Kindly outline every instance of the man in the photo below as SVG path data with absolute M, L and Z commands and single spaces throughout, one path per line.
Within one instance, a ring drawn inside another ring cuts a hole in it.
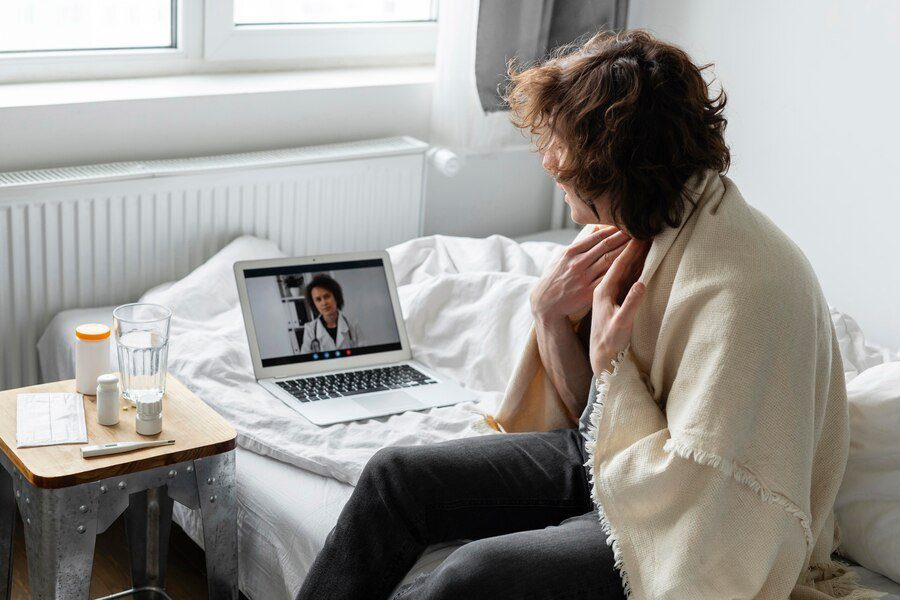
M 848 423 L 843 373 L 827 307 L 809 263 L 780 230 L 743 200 L 732 181 L 722 175 L 731 160 L 724 139 L 724 92 L 711 99 L 701 71 L 682 50 L 641 31 L 599 35 L 530 69 L 512 74 L 507 98 L 517 125 L 532 132 L 546 167 L 565 191 L 573 220 L 589 226 L 537 284 L 531 297 L 535 328 L 491 426 L 507 433 L 416 447 L 387 447 L 371 458 L 297 598 L 386 598 L 429 543 L 459 539 L 474 540 L 455 551 L 434 571 L 398 591 L 395 598 L 710 598 L 829 598 L 852 586 L 851 576 L 829 560 L 834 536 L 833 502 L 847 461 Z

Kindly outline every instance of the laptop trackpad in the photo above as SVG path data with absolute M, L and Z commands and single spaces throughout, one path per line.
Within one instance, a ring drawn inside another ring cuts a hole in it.
M 393 412 L 400 412 L 406 410 L 415 410 L 427 408 L 428 406 L 420 402 L 405 392 L 401 391 L 395 391 L 371 396 L 352 400 L 367 410 L 375 414 L 385 414 Z

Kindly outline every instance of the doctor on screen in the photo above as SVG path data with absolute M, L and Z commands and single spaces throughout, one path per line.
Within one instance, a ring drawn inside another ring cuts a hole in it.
M 357 347 L 360 343 L 359 329 L 358 324 L 343 312 L 344 301 L 342 289 L 339 283 L 328 275 L 321 274 L 315 276 L 306 287 L 306 300 L 312 311 L 317 317 L 304 325 L 304 334 L 300 354 L 315 353 Z

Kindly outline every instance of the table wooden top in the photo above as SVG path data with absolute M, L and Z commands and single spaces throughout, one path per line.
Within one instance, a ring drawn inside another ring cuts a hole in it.
M 98 422 L 95 396 L 84 396 L 84 409 L 89 445 L 126 441 L 165 439 L 174 439 L 176 444 L 139 450 L 128 453 L 85 459 L 81 457 L 81 444 L 75 444 L 22 448 L 16 448 L 16 427 L 17 397 L 18 393 L 75 392 L 75 380 L 62 381 L 0 392 L 0 447 L 31 484 L 43 488 L 61 488 L 227 452 L 235 447 L 236 432 L 228 422 L 169 373 L 163 402 L 163 427 L 160 435 L 144 436 L 136 433 L 134 423 L 136 411 L 125 400 L 120 398 L 121 407 L 130 407 L 126 410 L 120 409 L 120 422 L 113 426 L 102 426 Z

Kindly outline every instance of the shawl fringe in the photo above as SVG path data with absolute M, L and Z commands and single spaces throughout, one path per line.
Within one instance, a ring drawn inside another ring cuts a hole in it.
M 813 547 L 812 535 L 809 523 L 811 519 L 802 509 L 782 495 L 772 491 L 748 470 L 737 463 L 721 456 L 692 447 L 669 438 L 664 445 L 664 450 L 687 460 L 692 460 L 700 464 L 715 468 L 750 488 L 765 501 L 777 505 L 798 519 L 805 534 L 808 548 Z M 860 586 L 859 575 L 837 560 L 824 563 L 810 565 L 805 577 L 805 583 L 817 589 L 831 593 L 836 597 L 848 600 L 870 600 L 880 598 L 885 594 Z
M 608 391 L 610 378 L 617 374 L 621 363 L 623 361 L 631 344 L 619 353 L 612 361 L 612 372 L 603 370 L 597 378 L 597 393 L 590 416 L 590 420 L 587 430 L 588 439 L 585 446 L 589 459 L 583 464 L 588 468 L 592 501 L 597 509 L 601 527 L 607 537 L 607 545 L 612 547 L 615 568 L 619 572 L 626 598 L 631 599 L 632 591 L 628 575 L 624 568 L 617 534 L 608 520 L 597 493 L 597 486 L 595 482 L 593 465 L 598 429 Z
M 831 559 L 829 562 L 810 565 L 807 575 L 807 584 L 817 589 L 832 593 L 837 597 L 847 600 L 872 600 L 881 598 L 887 594 L 863 587 L 859 584 L 859 574 L 849 569 L 847 565 Z
M 740 483 L 748 487 L 765 501 L 777 505 L 793 516 L 797 518 L 804 532 L 808 550 L 813 547 L 814 542 L 810 524 L 811 519 L 809 515 L 793 502 L 784 496 L 772 490 L 765 485 L 750 471 L 736 462 L 716 454 L 704 451 L 669 438 L 664 445 L 664 450 L 687 460 L 692 460 L 702 465 L 710 466 L 732 477 Z
M 478 411 L 472 411 L 479 415 L 474 421 L 470 423 L 470 428 L 475 432 L 480 435 L 495 433 L 506 433 L 503 427 L 496 420 L 492 415 L 486 413 L 482 413 Z

